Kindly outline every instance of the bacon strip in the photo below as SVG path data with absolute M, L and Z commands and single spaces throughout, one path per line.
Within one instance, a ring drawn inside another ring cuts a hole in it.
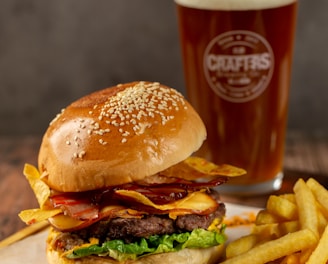
M 92 220 L 99 219 L 99 211 L 106 206 L 114 204 L 131 204 L 131 199 L 118 194 L 118 190 L 133 191 L 142 194 L 152 202 L 158 205 L 163 205 L 175 202 L 186 197 L 190 193 L 204 189 L 217 186 L 227 181 L 227 177 L 219 177 L 207 182 L 194 182 L 176 178 L 173 181 L 171 177 L 168 183 L 163 183 L 159 184 L 153 183 L 149 184 L 143 183 L 131 183 L 99 190 L 80 193 L 65 193 L 53 195 L 50 200 L 54 208 L 59 208 L 63 210 L 64 214 L 78 220 Z M 134 208 L 138 208 L 138 204 L 134 200 Z M 148 208 L 149 212 L 154 211 L 154 208 Z M 143 210 L 147 211 L 147 207 L 142 206 Z

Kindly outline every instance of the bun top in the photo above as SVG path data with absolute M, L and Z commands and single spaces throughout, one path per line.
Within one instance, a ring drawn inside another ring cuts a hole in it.
M 136 181 L 155 174 L 185 159 L 195 151 L 199 149 L 206 137 L 206 132 L 204 124 L 196 112 L 180 93 L 173 89 L 155 82 L 134 82 L 119 85 L 92 93 L 74 102 L 61 112 L 50 124 L 43 138 L 39 153 L 39 169 L 49 186 L 56 190 L 64 192 L 74 192 L 92 190 Z

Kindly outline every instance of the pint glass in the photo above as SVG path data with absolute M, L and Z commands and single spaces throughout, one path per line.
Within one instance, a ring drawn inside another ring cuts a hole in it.
M 229 183 L 219 187 L 221 192 L 226 192 L 244 195 L 267 193 L 280 188 L 283 177 L 283 164 L 284 148 L 293 47 L 297 8 L 297 0 L 174 0 L 176 2 L 187 97 L 202 118 L 207 128 L 208 136 L 204 145 L 198 154 L 218 164 L 226 163 L 244 168 L 248 173 L 243 176 L 229 179 Z

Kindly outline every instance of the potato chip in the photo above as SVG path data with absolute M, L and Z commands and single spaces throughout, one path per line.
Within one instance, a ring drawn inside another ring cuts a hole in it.
M 23 173 L 27 179 L 32 189 L 33 190 L 38 202 L 41 209 L 43 209 L 46 207 L 50 193 L 50 189 L 48 185 L 40 179 L 40 174 L 38 170 L 32 165 L 28 164 L 25 164 L 24 168 Z
M 26 224 L 31 224 L 43 221 L 48 219 L 49 218 L 59 214 L 63 212 L 61 211 L 63 210 L 59 209 L 46 210 L 42 209 L 30 209 L 22 211 L 19 214 L 19 216 L 23 222 L 28 223 Z
M 246 173 L 246 171 L 240 168 L 225 164 L 221 165 L 217 165 L 199 157 L 189 157 L 183 161 L 161 172 L 162 175 L 172 177 L 179 177 L 179 175 L 183 175 L 183 178 L 187 180 L 195 180 L 203 178 L 212 178 L 222 176 L 227 176 L 231 177 L 238 176 L 242 175 Z

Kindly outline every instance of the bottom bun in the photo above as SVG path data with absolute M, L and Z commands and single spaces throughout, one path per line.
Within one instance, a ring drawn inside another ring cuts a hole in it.
M 201 249 L 184 249 L 176 252 L 156 254 L 140 258 L 136 260 L 128 260 L 123 262 L 119 262 L 111 258 L 105 257 L 100 257 L 94 256 L 77 259 L 69 259 L 62 256 L 59 252 L 54 250 L 48 242 L 47 247 L 47 257 L 49 264 L 155 264 L 153 263 L 159 264 L 163 263 L 168 264 L 179 264 L 183 263 L 194 264 L 213 264 L 218 263 L 223 255 L 224 249 L 224 245 L 221 245 L 209 248 Z

